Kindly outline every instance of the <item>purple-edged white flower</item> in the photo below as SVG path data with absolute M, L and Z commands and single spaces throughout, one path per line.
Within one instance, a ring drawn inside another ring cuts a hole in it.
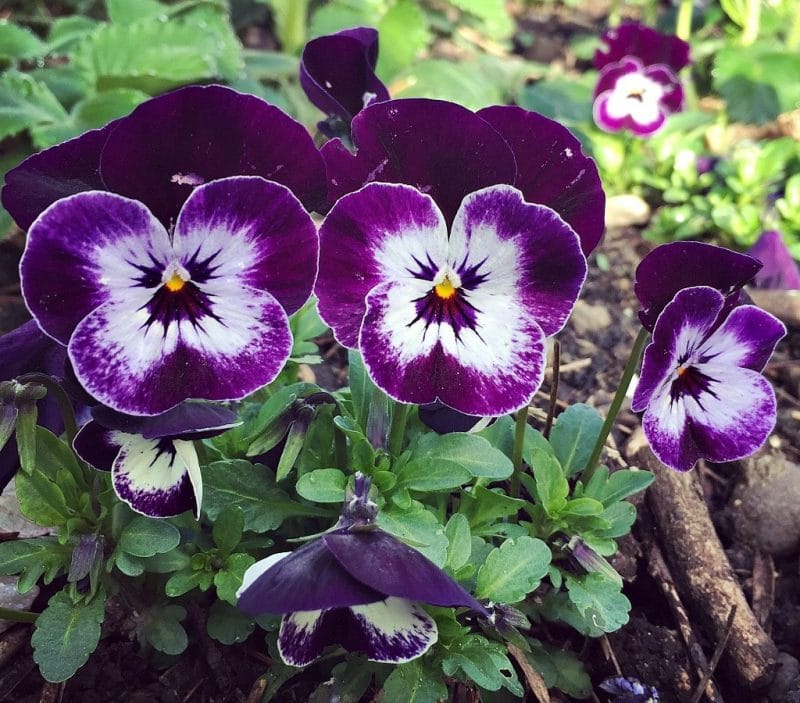
M 656 247 L 642 259 L 636 270 L 634 290 L 642 308 L 638 316 L 646 330 L 652 331 L 661 312 L 681 289 L 698 286 L 707 286 L 717 289 L 725 298 L 725 311 L 730 310 L 740 302 L 742 289 L 757 273 L 762 266 L 756 258 L 721 247 L 698 242 L 674 242 Z
M 23 297 L 34 318 L 46 333 L 66 346 L 79 383 L 101 403 L 130 415 L 158 415 L 186 399 L 238 400 L 273 380 L 288 357 L 293 344 L 287 316 L 301 307 L 311 292 L 316 272 L 318 239 L 312 219 L 288 187 L 254 176 L 224 178 L 196 187 L 185 201 L 170 232 L 142 202 L 104 191 L 85 191 L 59 200 L 47 208 L 31 226 L 20 267 Z
M 753 283 L 756 288 L 786 290 L 800 290 L 800 269 L 797 262 L 790 253 L 779 231 L 771 230 L 762 233 L 754 246 L 748 251 L 749 255 L 759 260 L 763 267 L 756 275 Z
M 593 115 L 598 126 L 609 133 L 626 129 L 641 137 L 651 136 L 661 128 L 669 115 L 682 109 L 684 97 L 683 88 L 679 79 L 669 67 L 661 64 L 645 66 L 638 58 L 629 56 L 615 63 L 606 65 L 601 71 L 594 93 Z
M 687 472 L 701 457 L 716 462 L 730 461 L 750 455 L 762 445 L 774 427 L 776 416 L 775 394 L 770 384 L 760 373 L 785 331 L 783 324 L 771 315 L 754 306 L 742 305 L 724 313 L 726 298 L 715 288 L 700 286 L 679 291 L 661 313 L 655 325 L 652 341 L 645 350 L 640 379 L 631 405 L 635 412 L 644 411 L 642 427 L 654 453 L 666 466 Z
M 96 469 L 111 472 L 112 485 L 119 498 L 137 512 L 159 518 L 174 516 L 189 510 L 199 517 L 202 500 L 202 479 L 198 457 L 192 441 L 218 435 L 241 423 L 235 413 L 222 407 L 196 402 L 186 402 L 161 415 L 149 417 L 127 416 L 102 406 L 93 407 L 93 419 L 81 428 L 72 444 L 78 456 Z
M 635 22 L 629 22 L 608 30 L 602 35 L 601 40 L 605 46 L 597 49 L 594 56 L 594 65 L 597 70 L 602 70 L 605 66 L 618 62 L 627 57 L 635 57 L 645 66 L 658 64 L 667 66 L 676 74 L 690 63 L 690 45 L 675 35 L 661 33 L 651 27 Z
M 365 654 L 372 661 L 398 663 L 409 661 L 425 653 L 438 639 L 437 624 L 420 605 L 425 603 L 440 606 L 466 606 L 485 616 L 490 614 L 474 597 L 420 553 L 379 529 L 373 523 L 378 507 L 368 499 L 369 479 L 357 474 L 355 491 L 346 504 L 340 521 L 334 530 L 294 552 L 274 554 L 249 567 L 237 595 L 239 608 L 253 617 L 266 613 L 283 614 L 277 645 L 284 662 L 294 666 L 305 666 L 321 655 L 326 647 L 334 645 Z
M 300 83 L 310 101 L 328 116 L 328 120 L 318 123 L 320 130 L 329 137 L 343 136 L 348 138 L 350 123 L 355 115 L 372 102 L 388 100 L 390 96 L 385 86 L 374 73 L 378 57 L 378 31 L 368 27 L 356 27 L 309 41 L 303 50 L 300 66 Z
M 438 400 L 459 411 L 474 415 L 503 415 L 526 404 L 542 382 L 545 363 L 545 338 L 560 331 L 570 313 L 586 276 L 586 264 L 576 232 L 549 207 L 526 203 L 521 192 L 510 185 L 491 186 L 465 196 L 450 225 L 432 197 L 406 185 L 373 183 L 338 200 L 320 228 L 321 266 L 316 290 L 320 314 L 343 345 L 360 350 L 373 381 L 390 396 L 402 402 L 421 404 Z

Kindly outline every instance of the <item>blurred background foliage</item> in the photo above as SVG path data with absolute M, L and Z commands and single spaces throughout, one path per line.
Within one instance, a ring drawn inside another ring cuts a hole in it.
M 559 120 L 573 130 L 599 163 L 608 194 L 632 192 L 645 198 L 656 211 L 645 236 L 657 241 L 704 237 L 742 248 L 750 246 L 764 228 L 782 229 L 795 255 L 800 257 L 800 8 L 795 0 L 700 0 L 692 7 L 690 40 L 694 65 L 684 78 L 692 83 L 687 111 L 673 117 L 663 131 L 647 142 L 600 132 L 592 122 L 592 93 L 597 75 L 590 62 L 604 27 L 626 19 L 638 19 L 669 33 L 675 30 L 679 7 L 653 0 L 619 3 L 597 0 L 534 1 L 510 0 L 179 0 L 173 3 L 150 0 L 9 0 L 0 11 L 0 175 L 32 153 L 120 117 L 151 96 L 191 83 L 221 82 L 275 103 L 313 130 L 320 115 L 306 100 L 297 78 L 300 52 L 308 39 L 356 25 L 376 26 L 380 32 L 379 75 L 394 97 L 424 96 L 455 101 L 473 109 L 497 103 L 515 103 Z M 11 231 L 10 217 L 0 213 L 0 232 Z M 707 158 L 712 168 L 699 174 L 696 163 Z

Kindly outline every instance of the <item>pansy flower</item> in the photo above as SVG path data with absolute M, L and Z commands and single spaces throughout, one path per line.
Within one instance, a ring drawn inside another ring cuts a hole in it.
M 644 257 L 636 269 L 634 291 L 641 305 L 639 316 L 641 323 L 647 330 L 652 331 L 661 312 L 681 289 L 697 286 L 707 286 L 717 289 L 725 297 L 725 311 L 730 310 L 741 301 L 741 290 L 760 270 L 761 264 L 757 259 L 725 248 L 698 242 L 675 242 L 658 246 Z
M 783 324 L 771 315 L 752 305 L 739 305 L 728 312 L 724 295 L 712 287 L 698 286 L 679 291 L 659 316 L 654 327 L 652 341 L 645 350 L 640 377 L 632 403 L 634 412 L 644 411 L 643 429 L 653 451 L 662 463 L 676 470 L 688 471 L 701 457 L 716 462 L 730 461 L 750 455 L 762 445 L 774 427 L 776 416 L 775 394 L 770 384 L 760 373 L 785 331 Z
M 786 290 L 800 290 L 800 269 L 797 262 L 790 253 L 779 231 L 771 230 L 762 233 L 754 246 L 748 251 L 749 255 L 759 260 L 762 264 L 762 268 L 755 276 L 753 284 L 756 288 Z
M 318 124 L 319 129 L 327 136 L 349 138 L 350 123 L 355 115 L 372 102 L 388 100 L 390 96 L 385 86 L 374 73 L 378 57 L 378 33 L 374 28 L 358 27 L 317 38 L 307 43 L 302 53 L 300 67 L 300 83 L 308 98 L 315 106 L 328 115 L 328 119 Z
M 305 127 L 274 106 L 255 96 L 243 94 L 222 86 L 188 86 L 140 104 L 129 116 L 33 155 L 6 174 L 2 197 L 3 204 L 21 228 L 27 230 L 39 214 L 58 199 L 84 191 L 106 190 L 140 201 L 168 228 L 173 226 L 183 204 L 198 185 L 229 176 L 258 176 L 285 185 L 310 210 L 319 204 L 326 192 L 324 163 Z
M 669 115 L 682 109 L 684 97 L 683 88 L 677 74 L 689 63 L 689 45 L 676 36 L 662 34 L 653 29 L 637 23 L 628 23 L 606 32 L 602 38 L 607 47 L 596 50 L 594 59 L 595 67 L 601 71 L 595 88 L 593 112 L 595 121 L 601 129 L 611 132 L 627 129 L 637 136 L 645 137 L 653 134 L 661 128 Z
M 66 346 L 79 383 L 101 403 L 129 415 L 158 415 L 186 399 L 238 400 L 273 380 L 288 357 L 293 344 L 287 316 L 301 307 L 311 293 L 317 264 L 317 234 L 311 218 L 289 188 L 256 176 L 223 178 L 195 188 L 182 207 L 172 232 L 141 202 L 109 192 L 87 191 L 64 198 L 49 206 L 31 226 L 20 266 L 22 293 L 29 310 L 45 332 Z
M 291 553 L 277 553 L 248 568 L 238 593 L 237 607 L 253 617 L 266 613 L 283 614 L 278 639 L 279 653 L 286 663 L 295 666 L 305 666 L 321 655 L 326 647 L 334 645 L 365 654 L 372 661 L 398 663 L 409 661 L 425 653 L 438 639 L 437 624 L 420 605 L 425 603 L 440 606 L 466 606 L 487 617 L 489 613 L 477 600 L 424 556 L 373 525 L 378 506 L 368 499 L 369 480 L 357 473 L 354 492 L 349 496 L 338 525 L 319 539 Z
M 218 435 L 241 423 L 235 413 L 223 407 L 204 403 L 186 402 L 163 414 L 151 417 L 127 416 L 103 406 L 96 406 L 92 411 L 93 419 L 83 426 L 74 439 L 73 446 L 78 456 L 96 469 L 111 472 L 112 485 L 118 497 L 135 511 L 153 517 L 169 517 L 191 510 L 199 517 L 202 500 L 202 480 L 198 457 L 192 441 Z
M 656 688 L 645 684 L 633 677 L 616 676 L 607 679 L 602 682 L 599 687 L 602 690 L 615 696 L 612 703 L 657 703 L 661 700 L 658 692 Z

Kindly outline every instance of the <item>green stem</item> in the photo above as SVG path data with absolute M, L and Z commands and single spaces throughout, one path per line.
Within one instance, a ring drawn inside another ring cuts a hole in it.
M 12 621 L 13 622 L 32 623 L 36 622 L 39 614 L 33 612 L 0 607 L 0 620 Z
M 799 6 L 795 13 L 792 25 L 786 39 L 786 48 L 788 52 L 794 52 L 800 49 L 800 8 Z
M 676 35 L 684 41 L 688 42 L 690 38 L 691 32 L 693 5 L 693 0 L 681 0 L 677 14 L 676 25 Z
M 511 497 L 518 498 L 520 494 L 520 475 L 523 463 L 522 457 L 529 407 L 527 404 L 517 412 L 515 427 L 514 442 L 512 452 L 513 473 L 511 478 L 510 491 Z
M 70 400 L 63 388 L 54 378 L 46 374 L 40 373 L 28 373 L 16 379 L 18 383 L 36 383 L 45 387 L 56 399 L 64 424 L 68 442 L 71 446 L 78 429 L 73 408 Z
M 551 387 L 548 409 L 545 425 L 542 432 L 545 439 L 549 439 L 550 434 L 553 422 L 557 403 L 558 389 L 560 378 L 560 342 L 555 339 L 553 350 L 552 373 L 553 373 Z
M 388 441 L 388 452 L 392 457 L 396 457 L 401 453 L 407 419 L 412 406 L 409 404 L 399 403 L 395 403 Z
M 761 5 L 761 0 L 746 0 L 746 7 L 745 22 L 741 39 L 741 44 L 745 46 L 752 45 L 758 37 L 760 29 Z
M 649 338 L 649 333 L 646 329 L 641 328 L 636 338 L 617 390 L 612 401 L 609 411 L 585 468 L 580 478 L 585 486 L 590 480 L 596 469 L 607 438 L 614 424 L 644 349 L 645 345 Z

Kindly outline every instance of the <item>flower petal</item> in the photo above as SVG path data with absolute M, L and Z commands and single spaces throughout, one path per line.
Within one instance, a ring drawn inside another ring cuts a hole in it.
M 383 594 L 363 584 L 352 576 L 341 566 L 321 540 L 317 540 L 306 545 L 278 561 L 273 562 L 245 588 L 241 589 L 237 605 L 242 611 L 254 617 L 264 613 L 282 614 L 297 611 L 323 610 L 375 602 L 384 598 Z M 258 562 L 250 568 L 254 569 L 262 562 Z
M 347 123 L 372 100 L 389 100 L 389 93 L 374 71 L 377 60 L 378 42 L 378 33 L 375 29 L 363 27 L 317 38 L 308 42 L 303 50 L 300 66 L 300 84 L 311 102 L 326 114 L 338 116 Z
M 356 580 L 382 594 L 442 606 L 466 606 L 483 615 L 487 612 L 483 605 L 443 571 L 420 553 L 392 536 L 380 530 L 367 531 L 337 531 L 324 535 L 321 540 L 340 565 Z
M 755 277 L 754 285 L 758 288 L 771 289 L 796 290 L 800 289 L 800 267 L 789 251 L 779 231 L 771 230 L 762 233 L 754 246 L 748 251 L 749 255 L 762 262 L 763 267 Z
M 175 439 L 201 439 L 214 436 L 243 423 L 235 412 L 219 405 L 193 401 L 186 401 L 166 412 L 155 416 L 139 416 L 125 415 L 100 404 L 92 408 L 92 417 L 104 427 L 134 434 L 140 434 L 146 439 L 157 439 L 167 437 Z
M 147 309 L 120 302 L 103 305 L 85 318 L 77 327 L 70 341 L 69 354 L 79 381 L 98 401 L 118 411 L 134 415 L 152 415 L 161 413 L 190 398 L 220 401 L 240 399 L 272 381 L 280 371 L 291 351 L 292 339 L 287 316 L 282 306 L 268 293 L 243 287 L 232 295 L 215 297 L 208 312 L 195 316 L 179 314 L 170 320 L 154 319 Z
M 209 269 L 213 280 L 265 291 L 273 295 L 291 315 L 309 299 L 316 276 L 319 243 L 315 225 L 301 203 L 287 187 L 256 177 L 233 177 L 219 180 L 196 188 L 186 202 L 178 218 L 173 239 L 174 252 L 191 274 L 193 265 Z
M 579 140 L 565 127 L 541 115 L 513 106 L 494 106 L 478 111 L 478 116 L 487 121 L 503 136 L 513 151 L 517 165 L 517 174 L 513 185 L 520 190 L 527 202 L 545 205 L 556 211 L 578 234 L 583 252 L 586 256 L 599 244 L 604 228 L 605 196 L 596 166 L 593 160 L 584 154 Z
M 106 471 L 111 470 L 122 446 L 132 438 L 130 434 L 107 428 L 93 420 L 84 425 L 77 433 L 72 443 L 75 453 L 85 462 L 96 469 Z
M 638 23 L 626 23 L 607 31 L 601 38 L 607 47 L 597 49 L 594 56 L 594 67 L 599 70 L 608 64 L 616 62 L 627 56 L 634 56 L 641 60 L 644 65 L 665 64 L 671 67 L 676 73 L 690 63 L 690 45 L 675 35 L 663 34 L 654 29 Z
M 349 651 L 364 653 L 370 661 L 389 663 L 403 663 L 421 656 L 438 640 L 438 629 L 434 620 L 415 603 L 404 599 L 390 598 L 376 603 L 326 611 L 295 612 L 283 617 L 278 640 L 279 653 L 286 663 L 295 666 L 305 666 L 321 655 L 325 647 L 338 643 Z
M 339 140 L 331 140 L 321 149 L 328 168 L 329 187 L 328 198 L 329 204 L 369 182 L 378 181 L 409 184 L 432 196 L 449 224 L 466 195 L 483 187 L 499 183 L 513 183 L 517 171 L 514 155 L 503 137 L 488 123 L 467 109 L 453 103 L 427 99 L 416 98 L 387 101 L 370 105 L 359 113 L 352 121 L 352 136 L 357 152 L 352 155 Z
M 31 156 L 5 174 L 5 185 L 2 191 L 2 203 L 22 230 L 28 230 L 35 219 L 50 205 L 60 199 L 80 192 L 105 189 L 99 172 L 100 156 L 109 134 L 120 122 L 114 121 L 100 129 L 93 130 Z
M 141 203 L 108 192 L 90 191 L 67 197 L 51 205 L 31 226 L 20 266 L 21 286 L 27 307 L 44 331 L 65 345 L 76 327 L 92 310 L 103 304 L 124 299 L 130 303 L 132 313 L 150 297 L 149 289 L 155 284 L 147 278 L 152 267 L 168 262 L 172 249 L 166 230 Z M 157 284 L 161 284 L 159 268 Z
M 709 286 L 718 290 L 727 298 L 726 309 L 731 309 L 738 300 L 738 291 L 761 269 L 761 265 L 755 258 L 720 247 L 698 242 L 673 242 L 656 248 L 643 258 L 636 271 L 634 289 L 642 307 L 639 316 L 644 327 L 652 331 L 661 312 L 680 290 L 695 286 Z
M 689 471 L 702 456 L 702 451 L 698 448 L 691 434 L 687 420 L 686 405 L 682 402 L 673 402 L 668 388 L 653 396 L 642 419 L 643 430 L 653 452 L 662 463 L 678 471 Z
M 135 511 L 151 517 L 171 517 L 189 510 L 199 513 L 199 497 L 195 494 L 184 457 L 195 450 L 190 442 L 159 440 L 147 440 L 134 434 L 122 447 L 112 467 L 112 483 L 117 496 Z M 180 454 L 176 448 L 179 443 L 184 445 Z
M 320 269 L 315 291 L 318 298 L 320 316 L 332 328 L 337 341 L 351 348 L 357 346 L 359 330 L 367 308 L 366 296 L 375 286 L 388 280 L 407 279 L 414 282 L 414 273 L 422 267 L 436 271 L 447 262 L 447 229 L 441 213 L 431 198 L 406 185 L 372 184 L 341 199 L 326 217 L 320 228 Z
M 286 185 L 308 209 L 312 209 L 325 195 L 325 170 L 321 157 L 306 129 L 278 108 L 252 95 L 242 94 L 222 86 L 189 86 L 145 102 L 123 119 L 109 137 L 101 157 L 101 175 L 109 189 L 142 201 L 167 226 L 174 222 L 184 202 L 192 192 L 194 186 L 221 178 L 240 175 L 255 175 Z

